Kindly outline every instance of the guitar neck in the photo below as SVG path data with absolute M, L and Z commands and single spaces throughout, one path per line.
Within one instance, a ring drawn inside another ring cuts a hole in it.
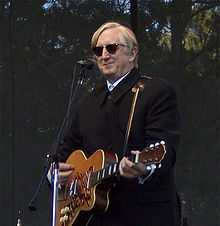
M 91 172 L 90 177 L 90 185 L 91 187 L 94 186 L 104 180 L 111 177 L 115 176 L 118 172 L 119 171 L 118 168 L 118 164 L 119 166 L 118 162 L 111 164 L 100 170 L 93 172 Z
M 97 171 L 91 172 L 90 177 L 90 181 L 89 185 L 92 187 L 106 179 L 116 176 L 119 172 L 119 164 L 120 163 L 116 162 L 112 164 L 110 164 L 102 169 L 101 169 Z M 135 155 L 133 155 L 129 157 L 129 160 L 135 163 L 137 163 L 139 162 L 139 158 Z
M 162 160 L 163 159 L 166 152 L 165 145 L 163 141 L 160 142 L 162 143 L 156 143 L 154 147 L 146 148 L 141 151 L 131 155 L 128 159 L 136 164 L 140 162 L 144 163 L 146 165 L 155 164 L 159 164 Z M 103 180 L 111 177 L 117 175 L 118 171 L 119 171 L 118 162 L 114 162 L 101 169 L 97 171 L 90 171 L 90 173 L 89 178 L 90 176 L 89 186 L 94 186 L 101 182 Z

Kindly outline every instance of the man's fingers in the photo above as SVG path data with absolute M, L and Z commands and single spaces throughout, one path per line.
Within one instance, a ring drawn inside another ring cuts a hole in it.
M 72 171 L 73 170 L 69 171 L 63 171 L 59 172 L 59 177 L 64 177 L 64 178 L 69 176 L 70 174 L 71 176 Z
M 121 161 L 119 165 L 119 169 L 121 176 L 123 176 L 129 178 L 133 178 L 135 176 L 133 170 L 132 171 L 132 166 L 134 165 L 131 161 L 124 157 Z
M 71 171 L 75 168 L 71 165 L 66 163 L 59 163 L 59 171 Z
M 120 163 L 119 166 L 120 175 L 128 178 L 132 178 L 140 176 L 144 174 L 145 174 L 145 165 L 141 163 L 135 164 L 126 158 L 123 158 Z
M 67 181 L 69 176 L 72 174 L 72 170 L 70 171 L 63 171 L 59 172 L 58 177 L 58 179 L 61 184 L 66 182 Z
M 72 165 L 65 163 L 59 163 L 59 170 L 58 179 L 60 184 L 65 184 L 68 179 L 68 178 L 72 173 L 74 169 Z

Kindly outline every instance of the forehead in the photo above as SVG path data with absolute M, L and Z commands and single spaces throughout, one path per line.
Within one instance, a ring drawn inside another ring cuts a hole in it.
M 112 43 L 116 43 L 120 41 L 121 39 L 121 34 L 119 29 L 117 28 L 109 28 L 111 29 L 104 30 L 99 37 L 97 41 L 97 45 L 104 45 Z

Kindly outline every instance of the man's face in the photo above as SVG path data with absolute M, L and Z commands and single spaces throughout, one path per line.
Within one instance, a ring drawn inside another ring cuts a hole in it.
M 120 38 L 119 31 L 116 27 L 112 29 L 108 29 L 103 32 L 99 37 L 97 42 L 96 47 L 104 47 L 100 53 L 100 56 L 96 56 L 97 62 L 97 64 L 101 72 L 105 77 L 107 79 L 110 81 L 114 81 L 116 80 L 131 70 L 134 66 L 134 65 L 133 61 L 136 53 L 133 51 L 130 52 L 128 48 L 124 42 Z M 106 46 L 110 44 L 120 44 L 116 47 L 116 51 L 113 53 L 110 52 L 112 51 L 108 51 L 108 46 Z

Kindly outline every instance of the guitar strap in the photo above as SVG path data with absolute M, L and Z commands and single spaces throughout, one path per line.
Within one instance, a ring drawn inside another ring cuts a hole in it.
M 125 156 L 127 149 L 129 137 L 131 129 L 133 119 L 136 106 L 138 96 L 140 91 L 143 91 L 144 87 L 144 82 L 141 80 L 139 80 L 133 87 L 131 91 L 133 93 L 134 93 L 132 101 L 131 110 L 130 108 L 129 116 L 127 124 L 125 137 L 124 141 L 123 150 L 123 155 L 121 156 Z M 148 79 L 152 79 L 151 77 L 145 76 L 141 76 L 141 78 Z

